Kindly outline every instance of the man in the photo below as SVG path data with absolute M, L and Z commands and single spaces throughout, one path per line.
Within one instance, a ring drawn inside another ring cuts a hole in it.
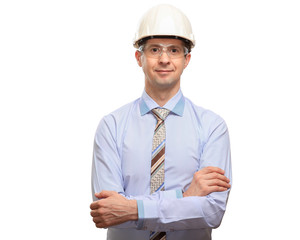
M 94 201 L 91 205 L 91 215 L 97 227 L 102 228 L 108 228 L 107 239 L 115 240 L 119 239 L 150 240 L 148 239 L 189 240 L 197 239 L 206 240 L 211 239 L 211 230 L 220 225 L 226 206 L 230 187 L 231 171 L 229 139 L 226 125 L 222 118 L 210 111 L 194 105 L 191 101 L 184 97 L 180 89 L 180 78 L 183 71 L 188 65 L 191 57 L 191 51 L 195 43 L 190 24 L 185 15 L 173 6 L 167 5 L 158 5 L 147 12 L 142 19 L 133 45 L 138 49 L 135 54 L 138 65 L 143 69 L 145 76 L 145 88 L 142 97 L 104 117 L 100 123 L 96 132 L 93 159 L 92 184 Z

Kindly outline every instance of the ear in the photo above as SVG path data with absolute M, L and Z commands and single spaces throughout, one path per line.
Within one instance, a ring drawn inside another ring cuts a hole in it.
M 135 57 L 139 66 L 142 67 L 142 60 L 141 62 L 142 53 L 141 52 L 137 50 L 135 53 Z
M 189 53 L 188 53 L 185 58 L 184 68 L 186 68 L 187 67 L 189 63 L 191 58 L 191 54 Z

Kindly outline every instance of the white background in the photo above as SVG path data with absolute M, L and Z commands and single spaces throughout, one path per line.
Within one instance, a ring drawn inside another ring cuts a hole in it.
M 132 41 L 139 19 L 148 8 L 163 1 L 98 1 L 81 0 L 23 1 L 6 0 L 0 2 L 0 104 L 1 108 L 0 127 L 0 194 L 0 238 L 5 240 L 16 239 L 105 239 L 106 231 L 96 229 L 89 215 L 89 206 L 91 202 L 90 179 L 93 139 L 98 122 L 106 114 L 139 97 L 143 90 L 143 73 L 136 63 Z M 300 13 L 299 1 L 253 0 L 173 1 L 164 1 L 172 3 L 186 13 L 192 23 L 197 42 L 192 54 L 192 59 L 182 78 L 182 92 L 196 104 L 212 110 L 221 115 L 226 121 L 230 130 L 234 179 L 227 210 L 221 227 L 213 232 L 213 240 L 252 239 L 299 239 L 299 152 L 300 117 L 299 113 L 300 47 Z

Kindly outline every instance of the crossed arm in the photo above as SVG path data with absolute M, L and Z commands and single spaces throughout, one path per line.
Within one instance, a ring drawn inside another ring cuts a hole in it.
M 90 205 L 91 211 L 91 215 L 95 224 L 99 228 L 104 228 L 109 227 L 130 221 L 134 221 L 138 220 L 138 209 L 136 200 L 130 200 L 121 195 L 114 191 L 103 191 L 99 193 L 95 193 L 95 195 L 99 200 L 94 202 Z M 183 197 L 200 196 L 206 196 L 211 193 L 216 192 L 222 192 L 228 190 L 230 187 L 230 181 L 225 175 L 225 171 L 217 167 L 205 167 L 194 174 L 192 181 L 188 189 L 183 193 Z
M 95 140 L 93 175 L 93 190 L 95 193 L 94 201 L 91 205 L 91 215 L 97 227 L 102 228 L 114 226 L 118 228 L 131 228 L 155 231 L 184 230 L 188 229 L 211 228 L 217 227 L 221 222 L 225 209 L 230 187 L 231 171 L 229 139 L 227 127 L 222 119 L 218 119 L 210 126 L 206 141 L 201 154 L 200 162 L 201 170 L 197 171 L 191 179 L 191 183 L 182 195 L 180 189 L 157 192 L 151 195 L 143 196 L 126 196 L 121 184 L 122 180 L 122 174 L 120 162 L 117 155 L 116 138 L 112 133 L 115 133 L 114 124 L 109 124 L 109 119 L 105 119 L 99 126 Z M 100 170 L 106 173 L 105 175 L 100 175 Z M 116 190 L 114 191 L 102 191 L 104 190 Z

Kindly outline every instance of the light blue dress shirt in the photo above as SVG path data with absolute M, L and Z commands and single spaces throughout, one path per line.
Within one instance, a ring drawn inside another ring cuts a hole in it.
M 92 179 L 92 189 L 94 201 L 98 200 L 93 193 L 105 190 L 111 190 L 116 191 L 129 199 L 136 199 L 138 206 L 138 221 L 130 221 L 108 229 L 107 240 L 129 239 L 134 240 L 149 240 L 150 231 L 167 231 L 167 240 L 207 240 L 211 239 L 211 229 L 219 226 L 224 214 L 229 193 L 229 190 L 224 192 L 215 192 L 203 197 L 183 197 L 181 192 L 187 190 L 193 178 L 195 172 L 207 166 L 215 166 L 225 170 L 225 174 L 231 181 L 231 166 L 229 137 L 227 127 L 224 121 L 221 117 L 210 111 L 194 105 L 191 101 L 184 97 L 180 89 L 177 94 L 163 107 L 171 111 L 165 121 L 166 133 L 165 160 L 165 190 L 150 195 L 150 177 L 152 141 L 156 120 L 150 110 L 160 106 L 144 91 L 142 97 L 131 103 L 124 106 L 103 118 L 98 126 L 95 137 L 93 158 Z

